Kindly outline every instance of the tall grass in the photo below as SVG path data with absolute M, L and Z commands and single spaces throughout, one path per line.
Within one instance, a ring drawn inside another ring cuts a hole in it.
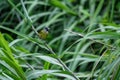
M 120 20 L 119 22 L 120 5 L 119 7 L 120 2 L 116 0 L 58 0 L 4 0 L 0 2 L 0 33 L 0 79 L 3 80 L 61 80 L 120 80 L 120 57 L 119 59 L 120 53 Z M 49 27 L 50 31 L 48 36 L 46 40 L 43 40 L 38 37 L 39 31 L 45 27 Z

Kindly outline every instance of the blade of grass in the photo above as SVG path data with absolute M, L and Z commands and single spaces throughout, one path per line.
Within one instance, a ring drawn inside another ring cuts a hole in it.
M 32 27 L 33 31 L 37 34 L 35 35 L 38 35 L 39 39 L 40 38 L 38 33 L 32 24 L 32 20 L 30 18 L 24 5 L 23 0 L 21 0 L 21 3 L 23 7 L 23 9 L 26 15 L 26 19 L 27 18 L 29 23 Z M 63 61 L 59 59 L 61 58 L 57 58 L 57 59 L 61 65 L 65 68 L 65 70 L 70 72 L 73 77 L 77 80 L 79 80 L 79 79 L 67 66 L 62 62 Z M 46 44 L 48 43 L 44 43 L 44 44 L 49 50 L 52 54 L 56 55 L 54 51 Z
M 73 11 L 64 4 L 59 1 L 60 0 L 50 0 L 50 2 L 49 0 L 50 4 L 54 6 L 64 10 L 73 15 L 77 16 L 77 13 L 74 11 Z

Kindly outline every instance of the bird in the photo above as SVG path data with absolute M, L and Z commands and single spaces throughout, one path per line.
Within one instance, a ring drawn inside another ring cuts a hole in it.
M 39 33 L 39 37 L 44 40 L 46 39 L 49 33 L 49 28 L 47 27 L 43 28 Z

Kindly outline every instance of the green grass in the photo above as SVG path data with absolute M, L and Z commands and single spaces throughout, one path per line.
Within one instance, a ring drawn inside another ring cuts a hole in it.
M 120 53 L 120 20 L 119 22 L 120 5 L 119 7 L 120 2 L 117 0 L 59 0 L 4 0 L 0 0 L 0 15 L 1 13 L 0 20 L 0 80 L 119 80 L 120 78 L 120 57 L 119 59 Z M 49 34 L 46 40 L 42 40 L 42 39 L 38 37 L 40 30 L 45 27 L 49 27 L 50 29 Z

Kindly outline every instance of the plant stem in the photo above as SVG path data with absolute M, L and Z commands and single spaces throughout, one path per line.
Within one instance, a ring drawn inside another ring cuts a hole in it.
M 32 24 L 32 20 L 30 18 L 26 9 L 24 5 L 23 0 L 21 0 L 22 6 L 24 11 L 26 15 L 26 17 L 31 27 L 32 26 L 32 28 L 35 33 L 39 38 L 40 40 L 41 38 L 39 36 L 39 34 L 36 30 L 34 26 Z M 73 77 L 77 80 L 81 80 L 69 69 L 59 57 L 56 58 L 58 61 L 63 67 L 66 71 L 70 72 Z M 50 52 L 55 55 L 56 55 L 54 51 L 53 52 L 52 48 L 50 48 L 46 42 L 43 42 L 45 47 L 47 47 Z

